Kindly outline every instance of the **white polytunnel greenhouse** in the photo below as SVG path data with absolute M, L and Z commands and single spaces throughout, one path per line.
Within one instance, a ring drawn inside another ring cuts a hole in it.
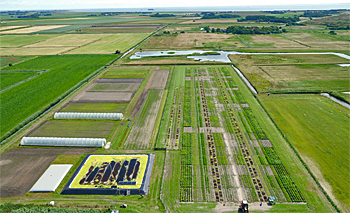
M 56 112 L 54 116 L 54 119 L 101 119 L 116 120 L 120 120 L 123 118 L 123 114 L 121 113 L 85 113 L 67 112 Z
M 52 146 L 73 147 L 103 147 L 106 143 L 106 139 L 104 138 L 70 138 L 50 137 L 23 137 L 21 141 L 20 145 L 25 146 Z

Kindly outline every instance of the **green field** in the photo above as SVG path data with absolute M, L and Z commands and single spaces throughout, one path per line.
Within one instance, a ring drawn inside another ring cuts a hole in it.
M 349 118 L 350 111 L 344 107 L 324 97 L 317 95 L 277 95 L 269 96 L 263 95 L 259 97 L 264 106 L 292 144 L 302 156 L 305 161 L 321 183 L 325 184 L 326 188 L 339 200 L 346 209 L 349 209 L 349 192 L 350 182 L 349 155 L 350 149 L 348 141 L 350 141 Z M 327 187 L 326 180 L 331 186 Z
M 28 136 L 33 137 L 65 137 L 70 138 L 68 137 L 77 138 L 105 138 L 107 139 L 112 129 L 117 123 L 113 121 L 98 121 L 76 120 L 49 120 L 42 125 L 32 133 Z
M 148 74 L 150 69 L 148 68 L 126 67 L 110 67 L 107 72 L 106 72 L 100 77 L 103 78 L 145 78 L 147 74 Z
M 115 53 L 117 49 L 118 51 L 119 49 L 122 53 L 126 51 L 144 39 L 150 34 L 146 33 L 123 33 L 119 34 L 116 34 L 105 37 L 93 43 L 79 48 L 72 51 L 68 52 L 68 54 L 108 54 Z
M 39 42 L 58 36 L 59 35 L 55 35 L 52 34 L 48 35 L 1 35 L 0 37 L 1 41 L 0 43 L 0 47 L 20 47 L 31 44 Z
M 101 113 L 120 113 L 124 111 L 127 105 L 126 103 L 70 103 L 60 110 L 60 112 L 82 112 Z
M 2 90 L 8 87 L 24 80 L 33 76 L 34 76 L 40 72 L 32 72 L 0 72 L 0 82 L 1 82 L 0 86 L 0 90 Z
M 50 71 L 44 73 L 38 77 L 17 86 L 6 91 L 1 94 L 1 136 L 3 136 L 31 115 L 46 108 L 50 103 L 54 101 L 71 88 L 97 70 L 115 58 L 113 55 L 101 55 L 97 56 L 93 55 L 71 55 L 67 56 L 44 56 L 4 69 L 4 71 L 19 70 L 33 70 L 50 69 Z

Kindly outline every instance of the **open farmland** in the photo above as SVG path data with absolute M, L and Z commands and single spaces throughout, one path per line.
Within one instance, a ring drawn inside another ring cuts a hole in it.
M 169 35 L 155 36 L 148 40 L 144 45 L 143 49 L 166 49 L 164 48 L 171 49 L 180 49 L 203 48 L 217 48 L 228 49 L 246 47 L 236 36 L 232 35 L 223 34 L 193 33 L 184 33 L 176 35 Z
M 52 29 L 59 28 L 67 26 L 68 25 L 47 25 L 45 26 L 33 26 L 28 28 L 16 29 L 9 31 L 1 31 L 0 34 L 9 34 L 7 33 L 16 34 L 21 34 L 34 33 L 39 31 Z
M 146 33 L 132 33 L 134 34 L 126 33 L 122 33 L 120 34 L 116 34 L 110 35 L 99 40 L 93 43 L 79 48 L 72 51 L 68 52 L 68 54 L 108 54 L 115 53 L 117 49 L 118 51 L 119 49 L 122 53 L 126 51 L 144 39 L 150 34 Z
M 35 58 L 32 56 L 19 56 L 13 57 L 15 56 L 8 57 L 4 56 L 0 56 L 0 67 L 2 67 L 10 64 L 14 65 L 15 64 L 20 63 L 24 61 L 29 60 Z
M 102 76 L 101 78 L 145 78 L 146 76 L 149 72 L 150 68 L 148 67 L 125 67 L 111 66 Z
M 56 157 L 61 154 L 81 154 L 89 152 L 93 152 L 97 150 L 91 149 L 56 149 L 34 148 L 26 148 L 24 149 L 15 149 L 11 150 L 0 156 L 1 173 L 0 174 L 1 179 L 0 186 L 0 196 L 3 200 L 6 197 L 18 196 L 26 194 L 33 185 L 41 175 L 47 168 Z
M 349 155 L 348 157 L 349 149 L 349 110 L 342 106 L 337 104 L 326 98 L 318 95 L 279 95 L 267 96 L 263 95 L 259 97 L 263 104 L 274 120 L 281 129 L 292 144 L 297 150 L 327 192 L 334 200 L 338 200 L 337 205 L 340 204 L 346 212 L 349 210 L 349 190 L 350 184 Z
M 75 120 L 50 120 L 45 122 L 36 129 L 27 135 L 27 137 L 61 137 L 68 138 L 66 137 L 77 138 L 108 138 L 111 130 L 117 123 L 114 121 L 97 121 Z
M 6 89 L 17 84 L 37 75 L 40 72 L 36 72 L 35 71 L 31 72 L 0 72 L 0 81 L 1 83 L 0 88 L 0 92 L 1 92 Z
M 44 56 L 19 64 L 3 69 L 4 71 L 21 70 L 45 70 L 49 69 L 50 71 L 46 72 L 39 76 L 6 91 L 1 94 L 1 136 L 3 136 L 33 114 L 42 112 L 53 103 L 57 102 L 58 98 L 77 84 L 93 73 L 98 69 L 114 59 L 115 56 L 111 55 L 101 55 L 97 56 L 89 55 L 72 55 L 70 56 Z
M 27 45 L 33 44 L 39 42 L 44 41 L 51 38 L 58 36 L 59 35 L 55 35 L 51 34 L 52 35 L 4 35 L 0 37 L 1 38 L 0 47 L 2 48 L 7 47 L 5 48 L 16 47 L 21 47 Z
M 7 56 L 11 55 L 22 56 L 33 56 L 52 55 L 57 55 L 68 51 L 74 48 L 75 47 L 58 47 L 32 48 L 26 48 L 22 47 L 20 48 L 0 48 L 0 55 Z
M 127 105 L 126 103 L 69 103 L 63 107 L 60 111 L 61 112 L 80 112 L 99 113 L 120 113 L 124 111 Z
M 307 48 L 307 47 L 291 40 L 286 39 L 279 35 L 239 35 L 239 37 L 245 41 L 251 47 L 256 48 L 254 47 L 265 48 L 287 48 L 291 49 L 296 48 L 300 49 Z
M 52 38 L 34 44 L 23 46 L 26 47 L 56 47 L 67 46 L 76 47 L 88 44 L 88 43 L 92 43 L 101 39 L 108 36 L 109 35 L 103 34 L 66 34 L 68 35 L 63 35 Z
M 289 33 L 285 35 L 287 38 L 291 39 L 308 46 L 312 48 L 323 49 L 330 49 L 335 50 L 333 49 L 342 50 L 348 50 L 349 46 L 349 41 L 345 41 L 334 39 L 331 38 L 326 36 L 322 36 L 318 34 L 304 33 Z

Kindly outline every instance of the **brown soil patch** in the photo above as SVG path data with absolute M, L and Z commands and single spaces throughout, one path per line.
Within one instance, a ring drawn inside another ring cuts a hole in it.
M 4 163 L 0 163 L 1 168 L 0 177 L 0 197 L 9 197 L 22 195 L 26 194 L 29 190 L 39 178 L 57 156 L 61 154 L 80 154 L 97 151 L 94 149 L 65 149 L 43 148 L 21 148 L 19 149 L 13 149 L 8 151 L 0 156 L 0 162 L 6 162 Z
M 193 133 L 194 131 L 192 127 L 184 127 L 183 132 L 188 133 Z
M 164 71 L 158 70 L 153 73 L 154 77 L 154 79 L 150 88 L 151 89 L 164 89 L 168 78 L 169 72 L 168 70 L 162 70 Z
M 75 96 L 71 101 L 72 102 L 80 103 L 95 102 L 130 102 L 130 101 L 135 93 L 129 92 L 90 92 L 82 91 L 82 92 Z
M 270 141 L 268 140 L 260 140 L 260 141 L 264 147 L 273 147 Z

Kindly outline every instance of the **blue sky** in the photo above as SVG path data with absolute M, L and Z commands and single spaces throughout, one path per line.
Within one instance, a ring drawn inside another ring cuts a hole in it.
M 285 1 L 277 0 L 246 0 L 242 1 L 224 0 L 215 0 L 217 1 L 210 0 L 52 0 L 0 0 L 0 6 L 1 10 L 19 10 L 54 9 L 86 9 L 109 8 L 121 8 L 164 7 L 180 7 L 203 6 L 225 6 L 260 5 L 281 5 L 285 4 L 289 5 L 294 4 L 323 4 L 346 3 L 350 2 L 347 0 L 295 0 L 291 1 L 289 0 Z

